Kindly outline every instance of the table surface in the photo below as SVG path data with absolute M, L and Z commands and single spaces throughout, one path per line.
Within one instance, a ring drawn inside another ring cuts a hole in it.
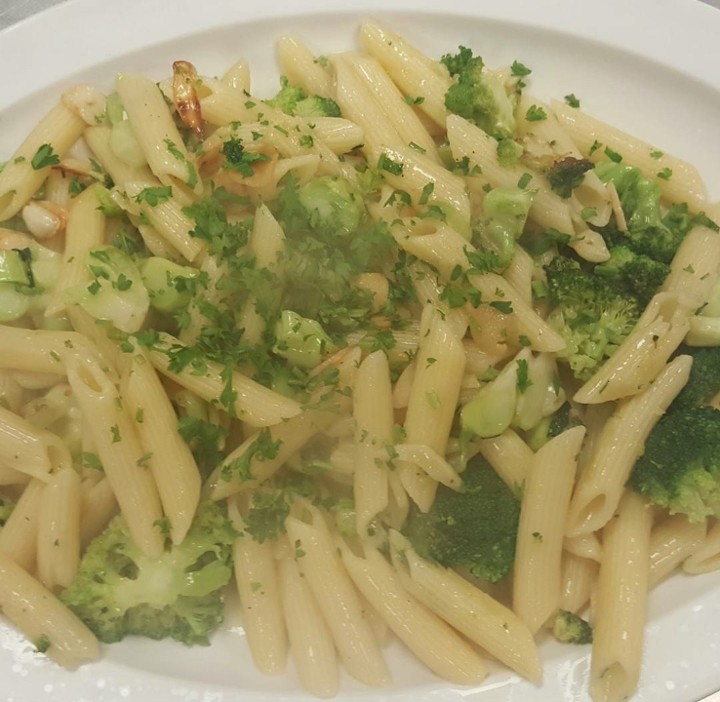
M 35 14 L 49 7 L 60 4 L 67 0 L 5 0 L 4 7 L 0 7 L 0 30 Z M 720 692 L 718 692 L 696 702 L 720 702 Z M 720 0 L 701 0 L 714 7 L 720 9 Z

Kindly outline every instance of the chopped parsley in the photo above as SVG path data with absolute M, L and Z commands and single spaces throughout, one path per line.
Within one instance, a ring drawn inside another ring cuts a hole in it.
M 154 207 L 167 201 L 172 197 L 172 186 L 166 186 L 162 187 L 149 187 L 142 190 L 134 197 L 135 201 L 139 204 L 145 203 L 151 207 Z
M 531 105 L 528 109 L 526 113 L 526 119 L 531 122 L 536 121 L 542 121 L 547 119 L 547 114 L 545 110 L 541 107 L 536 105 Z
M 51 144 L 47 143 L 40 146 L 31 160 L 31 165 L 34 170 L 40 170 L 60 163 L 60 157 L 54 152 Z
M 241 140 L 232 136 L 229 140 L 224 142 L 221 151 L 225 159 L 225 168 L 229 170 L 233 170 L 238 172 L 245 177 L 251 177 L 254 173 L 253 165 L 271 160 L 268 156 L 262 153 L 250 152 L 245 149 Z
M 385 154 L 381 154 L 378 161 L 378 169 L 383 170 L 393 175 L 401 176 L 403 172 L 403 164 L 392 159 Z

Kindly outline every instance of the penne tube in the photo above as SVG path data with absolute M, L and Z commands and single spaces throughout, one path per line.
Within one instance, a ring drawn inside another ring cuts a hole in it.
M 332 540 L 317 511 L 313 511 L 313 523 L 309 524 L 291 516 L 285 521 L 288 537 L 294 546 L 300 569 L 309 584 L 333 637 L 340 658 L 349 674 L 369 686 L 386 686 L 390 680 L 390 675 L 372 631 L 363 612 L 358 594 L 339 558 Z
M 71 466 L 57 472 L 43 490 L 40 505 L 40 512 L 38 521 L 37 566 L 39 580 L 51 591 L 58 587 L 67 588 L 74 579 L 80 563 L 81 480 L 78 474 Z
M 88 361 L 94 360 L 97 356 L 96 350 L 84 335 L 71 331 L 32 330 L 4 325 L 0 325 L 0 368 L 7 368 L 35 373 L 66 374 L 66 363 L 69 356 L 80 357 Z
M 335 92 L 330 73 L 321 63 L 308 47 L 299 38 L 292 36 L 284 36 L 279 38 L 276 44 L 277 55 L 283 74 L 291 85 L 300 87 L 309 95 L 318 95 L 323 97 L 332 98 Z
M 330 630 L 322 615 L 320 608 L 306 579 L 301 572 L 294 557 L 290 555 L 284 555 L 279 559 L 278 566 L 280 587 L 291 652 L 302 685 L 310 693 L 321 698 L 332 698 L 337 694 L 339 686 L 339 676 L 336 650 Z
M 550 327 L 534 309 L 524 301 L 523 295 L 516 290 L 508 280 L 494 273 L 477 274 L 469 273 L 469 282 L 481 293 L 481 303 L 499 304 L 507 306 L 516 334 L 526 336 L 530 341 L 531 347 L 536 350 L 553 352 L 563 350 L 565 343 L 560 334 Z M 407 252 L 436 267 L 446 281 L 450 280 L 457 266 L 466 271 L 470 268 L 467 254 L 474 252 L 474 248 L 460 235 L 448 227 L 439 227 L 435 233 L 418 236 L 412 236 L 396 227 L 392 230 L 398 244 Z
M 478 127 L 459 116 L 450 114 L 447 119 L 447 134 L 453 156 L 457 161 L 468 158 L 470 170 L 478 166 L 480 170 L 479 180 L 493 187 L 514 187 L 531 176 L 525 188 L 536 190 L 529 213 L 529 218 L 542 228 L 555 230 L 572 235 L 574 228 L 568 203 L 553 192 L 544 177 L 527 172 L 521 167 L 506 168 L 500 165 L 497 158 L 497 141 Z
M 534 262 L 532 258 L 520 245 L 515 247 L 515 251 L 509 265 L 502 275 L 517 292 L 524 303 L 529 306 L 532 305 L 532 288 L 534 268 Z
M 0 532 L 0 552 L 16 563 L 25 570 L 30 571 L 34 568 L 36 561 L 38 520 L 44 487 L 44 483 L 34 479 L 28 483 L 5 524 Z
M 364 132 L 360 126 L 349 120 L 335 117 L 319 117 L 308 123 L 312 125 L 312 135 L 335 154 L 345 154 L 359 147 L 364 141 Z
M 229 499 L 228 504 L 228 514 L 239 535 L 233 545 L 233 559 L 235 579 L 242 609 L 245 632 L 256 667 L 265 675 L 276 675 L 282 672 L 286 666 L 288 644 L 279 583 L 277 574 L 273 544 L 269 542 L 260 543 L 244 531 L 245 527 L 237 499 Z
M 650 557 L 649 588 L 654 587 L 697 551 L 706 536 L 706 526 L 705 522 L 696 523 L 690 522 L 685 515 L 678 514 L 669 517 L 653 528 L 650 537 L 649 551 Z
M 462 481 L 460 475 L 440 454 L 425 444 L 410 444 L 404 443 L 395 445 L 394 449 L 399 460 L 405 463 L 414 465 L 420 468 L 431 478 L 437 482 L 456 490 L 461 489 Z
M 553 438 L 535 453 L 524 486 L 518 530 L 513 581 L 513 608 L 534 634 L 559 610 L 562 584 L 561 563 L 564 527 L 577 467 L 577 458 L 585 433 L 585 426 L 576 426 Z
M 370 55 L 358 53 L 346 53 L 340 58 L 336 58 L 334 62 L 343 61 L 361 82 L 368 96 L 381 110 L 387 122 L 395 128 L 402 144 L 411 147 L 419 153 L 426 155 L 427 159 L 441 165 L 441 163 L 436 144 L 411 106 L 377 60 Z
M 24 207 L 50 174 L 51 167 L 59 163 L 60 159 L 81 136 L 85 127 L 85 122 L 64 104 L 58 103 L 40 120 L 17 150 L 10 158 L 0 173 L 0 222 L 4 222 L 12 218 Z
M 24 418 L 0 406 L 0 466 L 16 470 L 46 482 L 50 480 L 50 472 L 72 467 L 72 460 L 69 450 L 60 437 L 44 429 L 39 429 Z
M 13 561 L 5 553 L 0 553 L 0 607 L 7 618 L 31 641 L 46 648 L 47 655 L 64 667 L 74 668 L 81 664 L 98 659 L 100 655 L 98 643 L 91 631 L 81 622 L 79 618 L 38 581 Z
M 58 316 L 66 311 L 66 294 L 70 289 L 92 280 L 86 266 L 86 257 L 90 250 L 103 244 L 105 228 L 105 216 L 99 208 L 95 186 L 91 186 L 74 198 L 69 209 L 65 238 L 62 269 L 44 313 L 46 317 Z
M 566 551 L 563 555 L 562 564 L 560 606 L 561 610 L 577 613 L 585 607 L 590 600 L 597 580 L 599 565 L 596 561 L 580 557 Z
M 439 455 L 444 455 L 458 400 L 463 375 L 465 359 L 462 343 L 454 334 L 452 329 L 439 313 L 430 306 L 426 306 L 423 315 L 423 327 L 427 330 L 421 337 L 404 425 L 406 444 L 424 444 Z M 427 511 L 432 504 L 437 484 L 427 473 L 411 463 L 401 462 L 398 468 L 401 481 L 405 489 L 421 510 Z
M 600 567 L 593 609 L 594 628 L 590 676 L 590 690 L 593 700 L 600 702 L 627 699 L 635 690 L 639 678 L 645 626 L 649 567 L 649 547 L 652 518 L 652 511 L 643 498 L 628 490 L 619 505 L 614 518 L 610 520 L 603 532 L 603 560 Z
M 292 456 L 322 429 L 328 426 L 336 417 L 332 412 L 306 411 L 282 423 L 266 428 L 248 438 L 225 458 L 208 480 L 210 499 L 219 500 L 236 493 L 250 490 L 269 478 Z
M 391 532 L 391 552 L 393 563 L 403 585 L 408 592 L 465 636 L 490 654 L 522 676 L 534 682 L 540 682 L 542 674 L 537 648 L 530 631 L 525 624 L 516 614 L 453 571 L 421 559 L 397 532 Z
M 383 176 L 390 186 L 409 193 L 413 204 L 419 205 L 426 199 L 427 204 L 437 206 L 442 210 L 449 226 L 459 233 L 467 241 L 470 236 L 470 204 L 464 181 L 418 150 L 404 145 L 386 145 L 381 149 L 382 156 L 397 165 L 390 170 L 383 169 Z
M 390 448 L 393 442 L 394 422 L 390 370 L 387 357 L 381 349 L 368 355 L 359 366 L 354 386 L 353 399 L 353 415 L 355 422 L 355 432 L 353 488 L 356 516 L 356 528 L 359 535 L 366 536 L 371 521 L 388 506 L 388 462 L 391 458 Z
M 170 535 L 174 544 L 180 544 L 189 530 L 200 498 L 201 476 L 192 453 L 178 431 L 178 419 L 158 375 L 144 352 L 136 344 L 132 359 L 121 380 L 121 395 L 130 416 L 134 418 L 136 430 L 158 491 L 163 510 L 170 523 Z
M 595 532 L 609 521 L 616 509 L 635 461 L 641 453 L 647 436 L 670 404 L 687 382 L 692 361 L 690 356 L 679 356 L 670 362 L 652 384 L 644 391 L 619 404 L 614 412 L 604 425 L 588 463 L 581 473 L 571 502 L 566 530 L 566 536 L 575 537 Z
M 564 547 L 565 551 L 580 558 L 601 562 L 602 557 L 602 546 L 596 533 L 592 532 L 574 537 L 565 537 L 564 542 Z
M 95 537 L 101 533 L 118 511 L 118 505 L 111 485 L 106 476 L 97 482 L 89 485 L 87 480 L 83 482 L 82 489 L 81 519 L 80 530 L 81 544 L 84 549 Z
M 237 371 L 232 371 L 229 383 L 234 398 L 231 405 L 237 417 L 252 426 L 260 427 L 272 425 L 294 416 L 300 412 L 300 407 L 297 402 L 263 386 Z M 159 341 L 148 351 L 150 360 L 155 368 L 161 373 L 207 401 L 218 403 L 226 387 L 226 382 L 223 378 L 224 372 L 220 364 L 209 361 L 202 361 L 202 371 L 198 373 L 192 365 L 184 367 L 180 370 L 174 370 L 172 355 L 186 348 L 182 342 L 168 334 L 161 333 Z
M 115 85 L 122 102 L 133 132 L 152 171 L 163 184 L 176 187 L 180 192 L 189 191 L 199 194 L 202 187 L 195 165 L 174 122 L 161 91 L 154 82 L 143 76 L 135 74 L 121 74 L 116 77 Z
M 473 442 L 479 451 L 505 483 L 515 492 L 521 490 L 526 479 L 529 468 L 533 459 L 533 451 L 513 429 L 507 429 L 501 434 L 492 438 L 482 439 Z
M 68 381 L 76 398 L 106 474 L 135 543 L 147 556 L 156 557 L 163 552 L 164 540 L 158 527 L 163 515 L 157 488 L 151 474 L 145 466 L 146 456 L 136 432 L 133 419 L 128 415 L 116 388 L 96 363 L 83 362 L 73 358 L 68 367 Z
M 405 94 L 413 99 L 422 98 L 417 107 L 439 126 L 444 128 L 447 115 L 444 99 L 452 81 L 445 67 L 438 62 L 432 60 L 407 42 L 404 38 L 387 29 L 366 21 L 360 27 L 360 39 L 364 47 L 382 66 Z
M 634 328 L 612 355 L 572 397 L 577 403 L 592 404 L 607 402 L 634 395 L 644 390 L 658 375 L 689 330 L 689 317 L 691 310 L 684 298 L 675 292 L 660 292 L 655 295 Z
M 152 205 L 144 195 L 155 186 L 145 181 L 128 181 L 123 184 L 125 196 L 121 201 L 124 207 L 130 212 L 138 216 L 149 224 L 152 228 L 173 250 L 178 251 L 188 262 L 194 262 L 206 248 L 202 239 L 193 237 L 191 233 L 195 227 L 195 221 L 184 212 L 184 204 L 176 198 L 172 197 Z
M 559 101 L 552 101 L 551 106 L 555 115 L 565 130 L 584 153 L 594 160 L 603 159 L 604 149 L 608 148 L 622 156 L 623 162 L 637 168 L 657 182 L 664 197 L 672 202 L 687 202 L 693 210 L 702 210 L 706 205 L 706 190 L 698 171 L 685 161 L 659 150 L 650 144 L 626 133 L 578 109 L 570 107 Z M 672 176 L 668 179 L 658 176 L 668 169 Z M 591 153 L 592 147 L 596 142 L 603 146 Z
M 700 544 L 698 544 L 691 554 L 683 563 L 682 567 L 684 572 L 694 574 L 705 573 L 720 569 L 720 522 L 715 522 L 709 529 L 705 537 Z
M 659 291 L 677 293 L 685 299 L 688 307 L 694 311 L 701 307 L 707 302 L 720 271 L 720 233 L 699 225 L 688 232 L 679 246 L 671 264 L 670 271 Z
M 468 685 L 480 683 L 488 675 L 485 663 L 472 647 L 441 619 L 423 606 L 403 588 L 393 568 L 375 548 L 365 547 L 363 557 L 357 555 L 345 544 L 340 542 L 342 560 L 356 586 L 383 618 L 394 633 L 433 673 L 458 685 Z

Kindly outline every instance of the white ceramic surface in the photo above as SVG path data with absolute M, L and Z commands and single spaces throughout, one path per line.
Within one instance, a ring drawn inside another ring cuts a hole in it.
M 395 0 L 389 12 L 386 0 L 295 0 L 270 0 L 252 4 L 230 0 L 127 0 L 121 3 L 73 0 L 0 32 L 0 63 L 5 69 L 0 96 L 0 160 L 7 158 L 36 119 L 50 106 L 62 88 L 82 79 L 109 89 L 116 70 L 140 70 L 158 79 L 168 74 L 173 59 L 190 59 L 203 74 L 217 73 L 241 55 L 251 62 L 255 93 L 262 98 L 277 89 L 277 71 L 273 57 L 273 40 L 282 33 L 295 32 L 321 54 L 354 46 L 354 29 L 362 18 L 375 18 L 400 31 L 435 57 L 462 44 L 472 46 L 492 66 L 519 60 L 533 69 L 529 89 L 542 98 L 559 97 L 573 91 L 587 110 L 699 165 L 714 198 L 720 198 L 720 73 L 716 70 L 720 57 L 720 12 L 691 0 L 551 0 L 459 1 L 445 8 L 426 0 Z M 10 628 L 0 624 L 0 696 L 10 702 L 120 702 L 233 702 L 306 699 L 291 667 L 283 678 L 265 678 L 254 671 L 236 616 L 231 610 L 227 629 L 218 634 L 210 648 L 188 649 L 179 645 L 134 639 L 106 648 L 104 661 L 71 673 L 57 669 Z M 635 702 L 690 702 L 720 687 L 720 573 L 701 578 L 675 577 L 651 594 L 645 662 Z M 434 679 L 397 645 L 389 651 L 396 683 L 386 691 L 368 690 L 348 678 L 343 681 L 341 700 L 403 702 L 587 702 L 586 682 L 590 649 L 565 647 L 549 641 L 541 646 L 547 673 L 543 687 L 536 687 L 498 669 L 478 689 L 458 689 Z

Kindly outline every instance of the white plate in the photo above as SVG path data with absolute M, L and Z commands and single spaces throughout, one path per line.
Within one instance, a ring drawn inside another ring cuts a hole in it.
M 506 65 L 517 58 L 533 69 L 530 89 L 541 97 L 560 97 L 574 91 L 586 109 L 698 165 L 714 198 L 720 197 L 720 42 L 720 12 L 692 0 L 557 0 L 541 3 L 533 0 L 455 1 L 452 11 L 431 0 L 395 0 L 390 11 L 388 0 L 266 0 L 252 4 L 230 0 L 126 0 L 114 3 L 73 0 L 0 33 L 0 66 L 4 67 L 0 97 L 0 160 L 7 157 L 62 88 L 83 79 L 109 88 L 115 70 L 140 70 L 158 79 L 167 75 L 173 59 L 190 59 L 203 74 L 219 73 L 241 54 L 250 61 L 257 95 L 270 95 L 278 85 L 272 45 L 278 35 L 292 30 L 322 54 L 351 47 L 358 20 L 376 16 L 436 57 L 462 44 L 475 48 L 490 65 Z M 9 702 L 117 702 L 222 702 L 308 699 L 300 690 L 291 667 L 283 678 L 265 678 L 254 671 L 239 625 L 219 633 L 209 650 L 135 639 L 107 647 L 103 661 L 71 673 L 55 668 L 9 627 L 0 625 L 0 662 L 1 696 Z M 635 702 L 690 702 L 720 687 L 720 573 L 702 577 L 675 577 L 652 593 L 642 676 Z M 478 689 L 456 689 L 431 677 L 397 645 L 390 652 L 395 679 L 394 688 L 379 693 L 344 679 L 341 697 L 346 700 L 516 702 L 585 702 L 590 651 L 546 642 L 542 646 L 546 682 L 540 689 L 498 669 Z

